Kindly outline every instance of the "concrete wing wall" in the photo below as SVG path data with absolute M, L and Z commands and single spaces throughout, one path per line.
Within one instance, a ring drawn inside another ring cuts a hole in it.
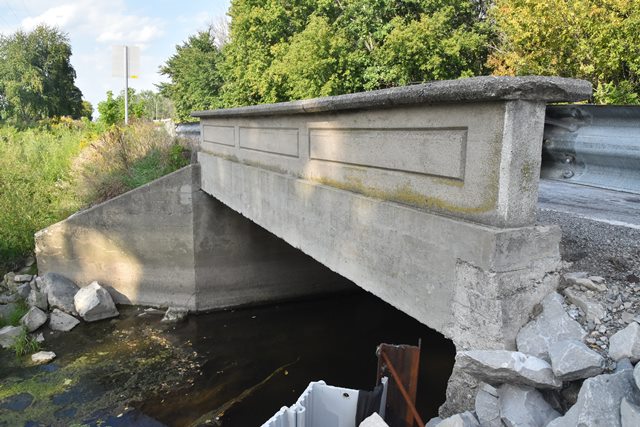
M 237 213 L 201 191 L 199 165 L 192 165 L 118 197 L 79 213 L 36 233 L 36 252 L 40 274 L 55 272 L 64 274 L 82 287 L 95 280 L 108 287 L 118 303 L 184 307 L 192 310 L 202 310 L 298 297 L 302 295 L 348 290 L 350 283 Z

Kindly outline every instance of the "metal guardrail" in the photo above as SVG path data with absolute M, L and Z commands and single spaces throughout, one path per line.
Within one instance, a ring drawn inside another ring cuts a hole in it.
M 541 178 L 551 179 L 640 194 L 640 106 L 607 106 L 585 105 L 567 105 L 547 107 L 545 124 Z

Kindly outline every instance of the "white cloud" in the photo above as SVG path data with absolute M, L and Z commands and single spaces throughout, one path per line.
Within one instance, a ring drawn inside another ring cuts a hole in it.
M 37 25 L 43 23 L 57 26 L 74 37 L 89 37 L 100 43 L 112 43 L 145 44 L 157 39 L 163 35 L 165 23 L 162 19 L 126 13 L 126 8 L 123 0 L 99 0 L 95 1 L 85 0 L 64 3 L 47 9 L 40 15 L 23 19 L 22 26 L 26 29 L 31 29 Z

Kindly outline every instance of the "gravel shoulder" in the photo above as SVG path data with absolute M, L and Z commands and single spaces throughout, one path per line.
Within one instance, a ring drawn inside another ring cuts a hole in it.
M 572 286 L 583 295 L 606 310 L 606 315 L 599 320 L 588 317 L 582 309 L 568 302 L 567 310 L 570 315 L 582 324 L 589 334 L 586 341 L 589 346 L 605 354 L 609 344 L 609 338 L 634 320 L 640 320 L 640 230 L 632 227 L 614 225 L 600 221 L 583 218 L 579 213 L 574 214 L 541 208 L 538 213 L 538 223 L 543 225 L 554 224 L 562 228 L 561 254 L 565 267 L 563 273 L 572 272 L 585 272 L 590 276 L 598 276 L 604 278 L 602 290 L 587 289 L 580 286 Z M 637 217 L 640 222 L 640 209 Z M 565 282 L 560 287 L 568 286 Z

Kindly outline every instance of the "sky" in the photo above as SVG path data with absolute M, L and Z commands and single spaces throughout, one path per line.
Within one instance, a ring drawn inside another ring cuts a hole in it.
M 124 89 L 124 77 L 112 77 L 112 46 L 119 45 L 138 46 L 140 50 L 140 78 L 129 80 L 129 86 L 138 90 L 155 89 L 154 85 L 167 79 L 158 73 L 158 69 L 175 51 L 175 47 L 185 41 L 188 37 L 217 20 L 224 19 L 231 0 L 189 0 L 185 1 L 165 0 L 146 1 L 122 0 L 0 0 L 0 34 L 9 35 L 18 29 L 29 30 L 41 23 L 56 26 L 68 35 L 73 52 L 71 62 L 77 73 L 76 84 L 83 93 L 83 98 L 91 102 L 96 111 L 98 102 L 106 99 L 107 89 L 117 93 Z

